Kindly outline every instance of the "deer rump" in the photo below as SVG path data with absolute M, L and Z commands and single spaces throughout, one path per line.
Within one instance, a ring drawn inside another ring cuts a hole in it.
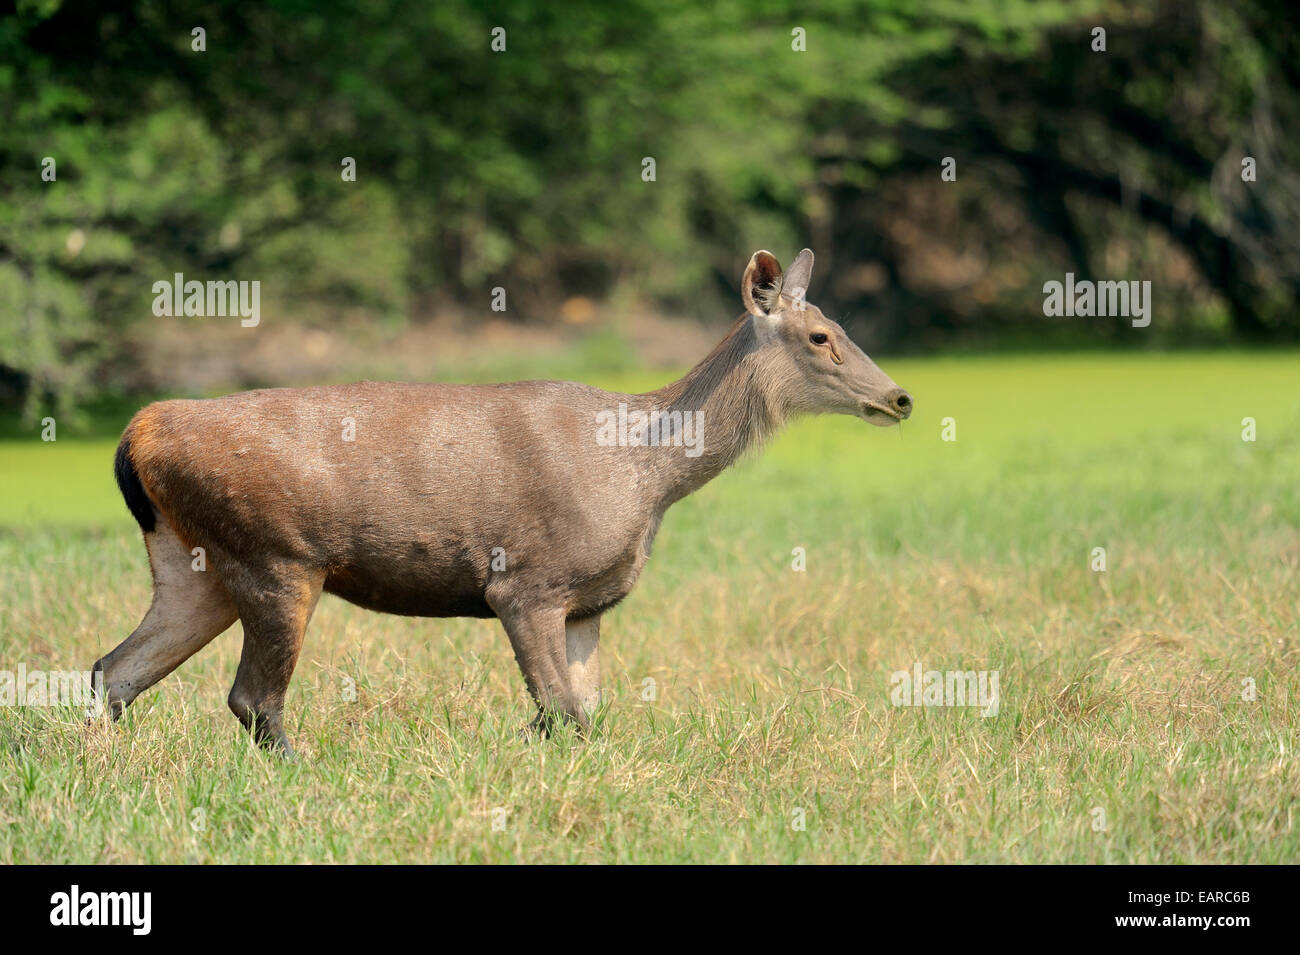
M 324 572 L 323 590 L 370 609 L 404 615 L 495 617 L 501 601 L 558 600 L 572 617 L 597 613 L 625 597 L 646 554 L 642 550 L 646 529 L 655 519 L 652 502 L 638 502 L 638 476 L 627 449 L 603 447 L 596 441 L 596 416 L 619 397 L 587 386 L 563 382 L 524 382 L 499 385 L 417 385 L 367 382 L 335 387 L 257 390 L 222 398 L 160 402 L 143 409 L 128 426 L 118 450 L 116 474 L 128 506 L 146 533 L 164 519 L 187 547 L 201 547 L 216 574 L 287 562 Z

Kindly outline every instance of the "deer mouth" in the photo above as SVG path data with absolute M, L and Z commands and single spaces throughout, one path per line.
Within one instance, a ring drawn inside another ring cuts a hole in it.
M 902 421 L 902 415 L 887 406 L 868 400 L 862 403 L 858 416 L 869 423 L 881 427 L 888 427 Z

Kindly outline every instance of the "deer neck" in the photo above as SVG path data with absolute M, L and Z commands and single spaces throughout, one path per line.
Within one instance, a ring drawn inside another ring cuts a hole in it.
M 694 491 L 722 472 L 749 449 L 758 446 L 782 425 L 781 399 L 757 354 L 753 326 L 744 317 L 709 356 L 679 380 L 658 391 L 640 397 L 669 425 L 660 428 L 660 446 L 649 448 L 643 459 L 648 486 L 653 489 L 663 509 Z M 673 434 L 680 423 L 683 441 L 663 440 L 664 433 Z

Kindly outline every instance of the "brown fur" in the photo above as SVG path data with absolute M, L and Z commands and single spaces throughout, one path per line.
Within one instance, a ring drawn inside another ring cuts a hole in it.
M 322 590 L 375 610 L 409 615 L 498 617 L 504 624 L 545 730 L 558 715 L 587 729 L 598 692 L 596 641 L 600 615 L 628 594 L 645 563 L 665 511 L 798 413 L 843 412 L 885 425 L 910 415 L 911 400 L 814 306 L 757 289 L 783 287 L 779 267 L 769 253 L 756 253 L 741 285 L 748 312 L 706 358 L 683 378 L 647 395 L 621 395 L 574 383 L 543 381 L 471 386 L 364 383 L 333 387 L 258 390 L 216 399 L 167 401 L 147 406 L 125 430 L 126 482 L 137 478 L 159 521 L 146 538 L 154 568 L 156 604 L 131 637 L 97 663 L 114 714 L 239 617 L 245 643 L 229 706 L 260 740 L 289 748 L 282 726 L 282 705 L 312 612 Z M 699 412 L 703 420 L 702 452 L 693 458 L 680 447 L 598 444 L 596 416 L 622 404 L 630 409 Z M 209 569 L 199 574 L 185 565 L 192 547 L 204 547 Z M 805 249 L 791 270 L 806 288 L 813 255 Z M 355 441 L 343 441 L 344 418 L 355 420 Z

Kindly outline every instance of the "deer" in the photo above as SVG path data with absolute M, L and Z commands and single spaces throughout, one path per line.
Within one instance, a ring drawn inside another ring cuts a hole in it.
M 754 252 L 742 276 L 743 313 L 712 352 L 681 378 L 646 394 L 621 394 L 573 382 L 547 380 L 475 385 L 364 382 L 335 386 L 259 389 L 216 398 L 164 400 L 144 406 L 126 426 L 114 458 L 117 484 L 143 535 L 153 579 L 153 602 L 135 630 L 91 669 L 103 710 L 116 720 L 134 700 L 239 620 L 244 644 L 227 704 L 258 744 L 293 759 L 282 711 L 309 622 L 323 591 L 373 611 L 412 616 L 497 618 L 502 623 L 537 713 L 521 734 L 546 736 L 565 722 L 586 739 L 601 702 L 599 651 L 601 617 L 629 594 L 645 565 L 666 510 L 764 442 L 796 415 L 841 412 L 885 428 L 911 416 L 912 399 L 806 296 L 815 256 L 805 248 L 785 272 L 770 251 Z

